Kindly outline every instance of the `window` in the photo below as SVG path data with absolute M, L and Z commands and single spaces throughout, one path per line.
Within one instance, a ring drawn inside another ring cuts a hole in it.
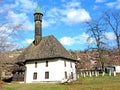
M 70 62 L 70 66 L 72 69 L 72 62 Z
M 65 70 L 65 79 L 67 79 L 67 72 Z
M 64 65 L 66 68 L 66 61 L 64 61 Z
M 49 72 L 45 72 L 45 79 L 49 79 Z
M 35 68 L 37 68 L 37 62 L 35 62 Z
M 71 79 L 73 79 L 73 72 L 71 72 Z
M 46 67 L 48 67 L 48 61 L 46 61 Z
M 34 80 L 37 79 L 37 72 L 34 72 L 33 74 L 33 78 Z

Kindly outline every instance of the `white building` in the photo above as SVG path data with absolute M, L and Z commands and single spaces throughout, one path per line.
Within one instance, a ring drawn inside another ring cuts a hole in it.
M 34 15 L 35 21 L 35 39 L 31 45 L 24 49 L 22 53 L 18 58 L 19 61 L 18 62 L 19 65 L 25 65 L 25 71 L 19 72 L 15 72 L 13 76 L 13 79 L 15 75 L 15 79 L 16 78 L 24 75 L 24 80 L 26 83 L 41 82 L 60 82 L 76 80 L 76 70 L 75 66 L 76 60 L 73 59 L 69 53 L 61 44 L 56 38 L 52 35 L 46 37 L 42 37 L 42 17 L 43 15 L 40 10 L 38 6 L 37 9 Z
M 46 60 L 39 60 L 26 62 L 26 74 L 25 81 L 26 83 L 39 82 L 60 82 L 70 80 L 68 81 L 72 80 L 76 80 L 76 74 L 75 65 L 74 61 L 67 60 L 63 58 L 54 58 L 56 59 Z
M 115 67 L 114 65 L 116 73 L 120 73 L 120 66 L 115 65 Z

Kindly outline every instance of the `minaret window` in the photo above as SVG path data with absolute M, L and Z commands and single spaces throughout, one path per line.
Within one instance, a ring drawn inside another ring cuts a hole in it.
M 35 15 L 35 20 L 40 20 L 40 15 L 38 14 Z M 41 18 L 42 18 L 42 17 L 41 16 Z
M 36 19 L 39 20 L 39 15 L 36 15 Z

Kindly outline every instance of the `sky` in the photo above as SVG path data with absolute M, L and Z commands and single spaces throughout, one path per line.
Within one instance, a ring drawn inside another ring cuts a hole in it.
M 43 13 L 42 32 L 42 36 L 44 37 L 45 36 L 54 35 L 62 44 L 67 50 L 83 50 L 87 48 L 90 43 L 90 42 L 86 41 L 89 36 L 89 34 L 87 32 L 87 28 L 85 24 L 85 23 L 94 19 L 100 16 L 103 12 L 103 11 L 112 10 L 120 10 L 120 0 L 0 0 L 0 18 L 7 20 L 8 22 L 12 22 L 13 26 L 14 25 L 22 24 L 22 28 L 15 31 L 16 35 L 10 37 L 10 40 L 16 41 L 15 42 L 18 48 L 26 47 L 27 46 L 31 44 L 34 39 L 34 14 L 37 6 L 38 4 L 40 8 L 42 13 Z M 108 40 L 113 40 L 115 39 L 115 35 L 111 32 L 110 31 L 105 33 L 105 35 L 110 39 Z M 10 32 L 10 28 L 9 30 L 6 32 Z

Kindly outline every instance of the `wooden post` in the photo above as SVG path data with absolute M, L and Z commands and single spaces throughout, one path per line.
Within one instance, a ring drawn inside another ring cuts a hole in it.
M 97 78 L 98 74 L 97 71 L 95 71 L 95 75 Z
M 111 69 L 109 72 L 109 76 L 111 76 Z
M 114 76 L 116 76 L 116 71 L 113 72 Z
M 102 73 L 102 76 L 106 75 L 105 74 L 104 70 Z
M 94 76 L 94 71 L 92 71 L 92 75 Z
M 78 74 L 77 76 L 79 80 L 80 75 Z
M 86 77 L 85 73 L 84 72 L 83 76 Z
M 81 76 L 83 76 L 83 72 L 81 72 Z
M 88 75 L 88 70 L 86 73 L 87 77 Z
M 92 77 L 91 72 L 89 72 L 89 76 Z

